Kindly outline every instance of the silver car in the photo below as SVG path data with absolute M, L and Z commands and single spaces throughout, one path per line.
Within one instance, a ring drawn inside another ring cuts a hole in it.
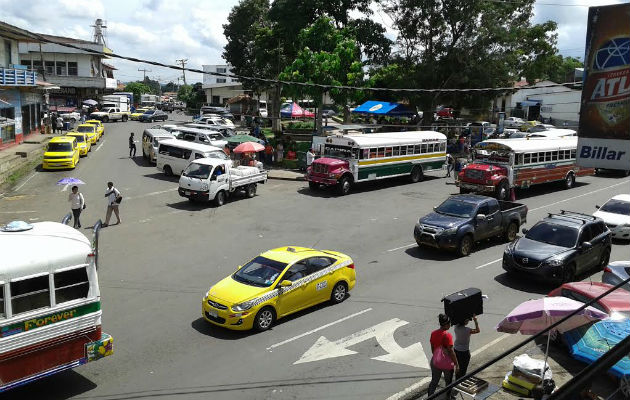
M 607 283 L 612 285 L 616 285 L 630 277 L 630 261 L 617 261 L 609 263 L 609 265 L 604 268 L 604 272 L 602 276 L 602 282 Z M 630 291 L 630 283 L 627 283 L 622 286 L 623 289 Z

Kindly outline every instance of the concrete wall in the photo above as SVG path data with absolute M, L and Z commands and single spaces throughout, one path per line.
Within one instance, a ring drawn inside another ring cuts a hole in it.
M 231 83 L 237 83 L 238 79 L 226 78 L 214 75 L 204 74 L 203 77 L 203 86 L 209 85 Z M 202 65 L 203 71 L 206 72 L 219 72 L 218 69 L 225 69 L 225 73 L 229 74 L 232 73 L 230 65 L 224 64 L 219 65 Z M 218 82 L 217 79 L 225 79 L 225 82 Z
M 0 67 L 8 67 L 12 64 L 19 64 L 19 59 L 18 42 L 17 40 L 9 39 L 2 37 L 0 41 Z M 11 54 L 5 54 L 5 45 L 4 40 L 8 40 L 11 44 Z

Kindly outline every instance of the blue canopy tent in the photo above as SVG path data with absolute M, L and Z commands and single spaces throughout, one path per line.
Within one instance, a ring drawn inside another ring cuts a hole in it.
M 412 117 L 417 114 L 407 106 L 399 103 L 393 103 L 382 101 L 367 101 L 352 111 L 352 113 L 359 114 L 383 116 L 391 116 Z

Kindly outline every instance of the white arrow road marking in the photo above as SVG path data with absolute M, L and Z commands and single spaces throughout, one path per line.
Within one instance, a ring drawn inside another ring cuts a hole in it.
M 388 353 L 382 356 L 374 357 L 371 359 L 382 361 L 406 365 L 418 368 L 429 368 L 429 363 L 420 342 L 416 343 L 405 348 L 401 347 L 394 339 L 394 332 L 400 327 L 408 324 L 408 322 L 397 318 L 394 318 L 350 335 L 333 342 L 322 336 L 317 340 L 315 344 L 304 353 L 294 364 L 298 364 L 310 362 L 356 354 L 357 352 L 347 348 L 375 337 L 379 345 Z
M 63 192 L 67 191 L 69 184 L 66 184 L 66 186 L 65 184 L 61 190 Z

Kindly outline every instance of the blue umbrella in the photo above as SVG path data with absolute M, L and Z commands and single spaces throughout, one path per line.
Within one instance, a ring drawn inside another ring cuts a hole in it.
M 563 334 L 563 338 L 568 345 L 570 353 L 575 359 L 589 364 L 594 362 L 623 339 L 630 335 L 630 319 L 615 320 L 609 319 L 607 320 L 599 321 L 590 326 L 584 326 L 574 329 Z M 626 377 L 630 377 L 630 357 L 625 356 L 608 371 L 619 378 Z
M 64 178 L 58 181 L 57 184 L 58 185 L 80 185 L 85 184 L 84 182 L 77 178 L 67 177 L 69 178 Z

